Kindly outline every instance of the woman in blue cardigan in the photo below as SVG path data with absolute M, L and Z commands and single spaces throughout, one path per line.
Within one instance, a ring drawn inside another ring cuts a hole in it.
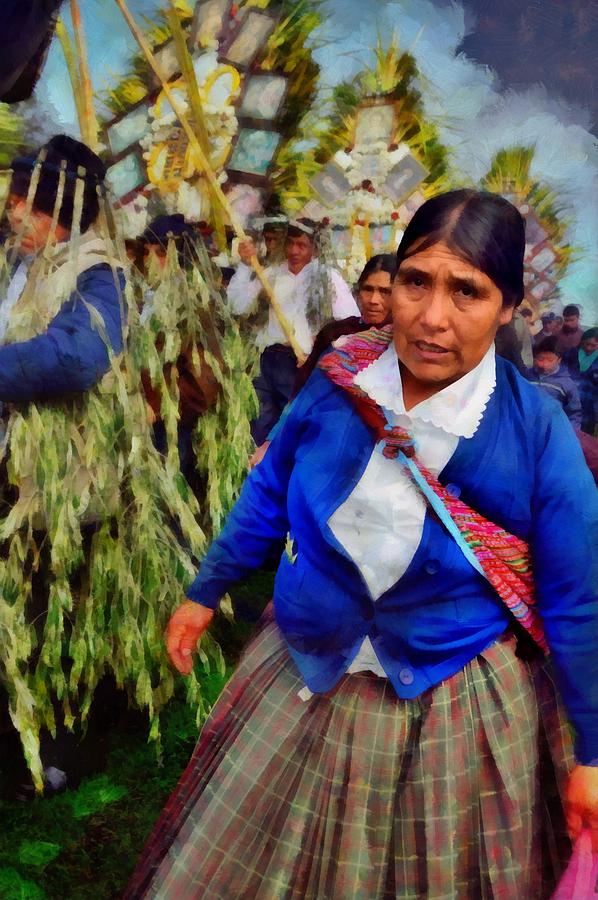
M 549 897 L 582 827 L 590 827 L 598 850 L 598 496 L 572 429 L 561 409 L 494 354 L 494 335 L 523 297 L 524 224 L 518 211 L 502 197 L 460 190 L 430 200 L 415 214 L 399 247 L 391 326 L 357 335 L 326 356 L 281 421 L 267 455 L 247 480 L 243 493 L 168 629 L 168 650 L 179 672 L 191 672 L 193 650 L 228 587 L 264 562 L 275 543 L 291 535 L 274 584 L 275 619 L 253 641 L 202 731 L 194 756 L 149 841 L 126 897 L 257 898 L 476 900 L 500 896 L 535 899 Z

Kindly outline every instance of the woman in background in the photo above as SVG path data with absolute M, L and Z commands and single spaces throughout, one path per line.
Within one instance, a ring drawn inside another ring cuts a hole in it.
M 330 322 L 322 328 L 315 340 L 313 348 L 306 361 L 298 370 L 293 393 L 294 398 L 306 383 L 316 367 L 321 356 L 336 341 L 346 336 L 367 330 L 372 327 L 380 327 L 391 322 L 392 283 L 396 273 L 396 260 L 393 254 L 380 254 L 372 257 L 366 264 L 357 283 L 355 295 L 361 313 L 360 317 L 354 316 Z M 251 469 L 260 463 L 270 444 L 268 439 L 252 455 L 249 462 Z
M 391 254 L 380 254 L 372 257 L 366 264 L 359 278 L 355 293 L 361 316 L 331 322 L 322 328 L 315 340 L 313 350 L 298 372 L 294 392 L 294 397 L 304 385 L 315 368 L 320 358 L 333 342 L 344 336 L 364 331 L 375 326 L 379 327 L 388 324 L 391 320 L 392 285 L 396 272 L 396 257 Z

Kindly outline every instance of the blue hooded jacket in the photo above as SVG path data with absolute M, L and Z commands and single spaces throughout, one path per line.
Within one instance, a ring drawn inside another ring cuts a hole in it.
M 541 373 L 534 367 L 526 369 L 525 373 L 527 380 L 544 390 L 560 404 L 574 428 L 580 429 L 582 420 L 582 408 L 578 389 L 566 366 L 562 363 L 555 372 L 548 374 Z
M 29 340 L 0 346 L 0 401 L 17 403 L 33 400 L 46 400 L 91 389 L 109 369 L 109 355 L 104 339 L 92 321 L 83 300 L 97 309 L 103 319 L 112 349 L 116 354 L 123 350 L 121 299 L 113 269 L 107 264 L 99 264 L 86 270 L 78 277 L 76 289 L 50 323 L 46 332 Z M 118 274 L 121 291 L 124 287 L 124 274 L 121 269 Z

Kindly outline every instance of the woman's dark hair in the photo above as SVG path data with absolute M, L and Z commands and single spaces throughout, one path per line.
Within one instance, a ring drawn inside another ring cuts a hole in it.
M 397 270 L 397 263 L 394 254 L 379 254 L 370 258 L 362 271 L 357 283 L 358 289 L 370 275 L 380 272 L 385 272 L 389 274 L 391 281 L 395 278 Z
M 581 338 L 581 342 L 591 339 L 598 339 L 598 327 L 592 327 L 584 332 Z
M 516 207 L 499 195 L 467 189 L 462 189 L 441 194 L 425 202 L 417 211 L 406 228 L 397 252 L 397 268 L 410 256 L 441 242 L 445 243 L 450 250 L 488 276 L 502 293 L 504 306 L 518 306 L 524 298 L 524 282 L 525 222 Z

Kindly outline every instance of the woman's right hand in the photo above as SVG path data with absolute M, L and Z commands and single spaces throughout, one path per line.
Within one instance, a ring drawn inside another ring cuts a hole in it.
M 257 254 L 257 249 L 252 239 L 249 239 L 239 242 L 238 249 L 239 256 L 242 262 L 247 265 L 250 265 L 252 260 Z
M 202 633 L 207 629 L 214 615 L 213 610 L 187 599 L 173 613 L 168 624 L 166 632 L 166 641 L 167 651 L 172 663 L 181 674 L 190 675 L 193 667 L 192 654 Z

